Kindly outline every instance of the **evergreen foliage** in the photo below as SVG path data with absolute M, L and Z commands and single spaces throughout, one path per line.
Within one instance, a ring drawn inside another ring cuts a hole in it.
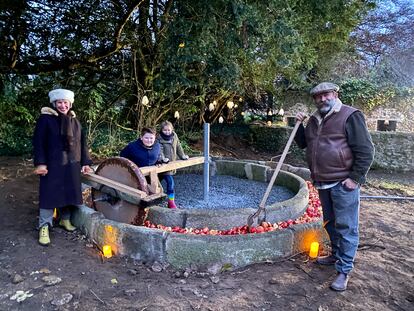
M 306 91 L 328 71 L 324 66 L 349 47 L 349 35 L 374 5 L 374 0 L 276 0 L 262 1 L 240 0 L 127 0 L 111 1 L 69 0 L 65 1 L 49 0 L 0 2 L 0 48 L 0 87 L 5 90 L 0 99 L 1 136 L 15 137 L 9 127 L 23 129 L 25 137 L 29 137 L 41 107 L 48 104 L 47 92 L 56 86 L 72 89 L 76 93 L 74 108 L 81 120 L 90 141 L 97 148 L 96 140 L 101 141 L 102 133 L 113 137 L 107 141 L 112 147 L 100 153 L 112 154 L 125 138 L 124 132 L 129 132 L 128 137 L 136 136 L 141 127 L 158 125 L 164 119 L 174 120 L 176 110 L 181 116 L 174 124 L 187 132 L 196 132 L 203 121 L 215 122 L 223 115 L 229 118 L 249 105 L 254 106 L 267 94 L 276 101 L 289 90 Z M 239 105 L 232 110 L 226 107 L 229 100 Z M 208 107 L 214 102 L 215 106 L 211 112 Z M 10 148 L 13 144 L 1 141 Z

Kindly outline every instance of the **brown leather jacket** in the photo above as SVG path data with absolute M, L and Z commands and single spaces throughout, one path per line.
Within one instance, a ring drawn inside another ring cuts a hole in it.
M 310 165 L 317 164 L 316 174 L 311 174 L 315 181 L 323 181 L 327 182 L 343 180 L 348 177 L 361 184 L 365 183 L 366 179 L 366 175 L 373 161 L 375 151 L 370 134 L 367 128 L 365 119 L 363 113 L 357 110 L 350 114 L 348 118 L 345 120 L 345 124 L 339 125 L 337 119 L 330 119 L 330 117 L 334 117 L 333 113 L 337 113 L 342 109 L 343 103 L 337 98 L 337 103 L 328 114 L 324 123 L 322 123 L 322 119 L 319 113 L 315 113 L 309 120 L 308 127 L 311 120 L 318 121 L 315 125 L 319 130 L 319 124 L 322 128 L 329 123 L 338 131 L 342 140 L 345 130 L 346 144 L 351 151 L 352 155 L 352 165 L 349 172 L 349 175 L 342 178 L 331 180 L 317 180 L 322 177 L 319 169 L 321 164 L 323 165 L 331 163 L 331 157 L 343 153 L 338 157 L 346 163 L 344 151 L 335 153 L 327 154 L 327 152 L 318 148 L 323 146 L 317 145 L 315 150 L 317 159 L 315 163 L 309 163 Z M 305 134 L 305 127 L 301 124 L 294 139 L 299 147 L 303 149 L 309 147 L 310 143 Z M 342 171 L 341 176 L 345 176 L 344 171 Z M 312 157 L 309 158 L 312 162 Z
M 314 115 L 311 116 L 305 131 L 305 135 L 307 143 L 306 158 L 311 171 L 313 180 L 325 182 L 330 181 L 334 181 L 346 179 L 349 175 L 353 162 L 353 154 L 348 144 L 345 126 L 347 120 L 350 115 L 358 110 L 346 105 L 341 105 L 340 110 L 332 113 L 320 121 Z

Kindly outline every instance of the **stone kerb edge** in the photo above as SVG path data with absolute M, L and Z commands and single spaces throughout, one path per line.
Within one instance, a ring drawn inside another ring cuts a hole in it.
M 168 226 L 190 227 L 199 228 L 207 226 L 211 229 L 229 229 L 233 227 L 245 224 L 247 217 L 256 211 L 256 207 L 240 208 L 236 214 L 231 210 L 221 210 L 209 211 L 208 216 L 204 210 L 186 210 L 180 209 L 172 211 L 159 206 L 153 206 L 149 210 L 147 219 L 154 223 L 159 223 Z M 285 186 L 294 192 L 297 192 L 293 198 L 284 201 L 271 204 L 266 208 L 267 216 L 267 220 L 271 222 L 278 222 L 297 218 L 305 212 L 308 204 L 308 197 L 309 193 L 305 181 L 300 177 L 288 172 L 280 171 L 277 181 L 280 185 Z M 228 175 L 263 182 L 268 182 L 273 171 L 270 167 L 254 161 L 222 160 L 218 159 L 214 161 L 216 174 L 221 175 Z
M 186 236 L 181 234 L 172 233 L 167 237 L 166 246 L 166 257 L 168 262 L 175 268 L 184 268 L 194 264 L 201 270 L 214 263 L 218 263 L 222 265 L 229 265 L 232 267 L 242 267 L 251 264 L 271 260 L 290 255 L 292 251 L 293 239 L 293 232 L 289 230 L 276 231 L 258 234 L 223 236 L 193 235 Z
M 121 223 L 106 219 L 103 214 L 83 205 L 77 207 L 72 214 L 71 221 L 101 249 L 105 245 L 110 245 L 115 254 L 121 256 L 127 256 L 145 262 L 151 262 L 156 261 L 161 262 L 165 262 L 165 240 L 168 233 L 161 230 L 152 229 L 141 226 L 137 226 Z
M 127 256 L 143 262 L 157 262 L 170 264 L 175 268 L 180 269 L 195 265 L 202 270 L 210 265 L 218 263 L 236 268 L 259 262 L 271 261 L 279 258 L 306 251 L 312 241 L 326 242 L 327 238 L 322 227 L 322 222 L 308 224 L 296 225 L 287 229 L 274 231 L 260 234 L 224 236 L 204 235 L 187 235 L 162 231 L 162 230 L 124 224 L 105 219 L 103 215 L 85 206 L 81 206 L 73 213 L 72 222 L 100 247 L 109 243 L 117 256 Z
M 294 197 L 284 201 L 271 204 L 267 207 L 267 213 L 269 221 L 273 222 L 277 222 L 282 221 L 289 219 L 295 219 L 301 216 L 305 211 L 308 205 L 309 197 L 309 191 L 307 187 L 306 182 L 300 177 L 288 172 L 280 171 L 276 181 L 278 184 L 287 188 L 296 193 Z M 269 175 L 267 180 L 270 180 L 273 170 L 268 170 Z
M 304 213 L 308 205 L 309 193 L 306 183 L 304 179 L 289 172 L 284 171 L 280 171 L 275 183 L 288 188 L 297 194 L 294 197 L 288 200 L 268 205 L 266 209 L 267 215 L 267 221 L 276 222 L 297 218 Z M 222 160 L 218 160 L 215 161 L 217 165 L 217 174 L 223 174 L 229 170 L 225 168 L 224 172 L 219 169 L 223 167 L 223 163 L 227 165 L 230 162 L 239 164 L 235 165 L 231 166 L 240 168 L 243 164 L 245 173 L 243 177 L 248 179 L 263 182 L 269 182 L 274 171 L 262 161 L 254 161 Z M 243 176 L 240 172 L 238 175 Z
M 311 242 L 318 241 L 321 245 L 329 241 L 326 233 L 322 226 L 322 221 L 305 224 L 297 224 L 287 229 L 258 234 L 224 236 L 214 235 L 186 235 L 175 233 L 167 233 L 165 243 L 165 260 L 175 268 L 181 269 L 195 265 L 198 269 L 202 270 L 206 269 L 209 265 L 218 263 L 224 266 L 230 266 L 233 268 L 243 267 L 251 264 L 270 261 L 300 253 L 308 252 Z

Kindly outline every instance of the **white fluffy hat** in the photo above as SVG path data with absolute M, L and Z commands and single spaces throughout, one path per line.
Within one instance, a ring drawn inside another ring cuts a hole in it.
M 74 92 L 71 91 L 66 89 L 55 89 L 51 91 L 50 91 L 48 95 L 49 95 L 50 103 L 54 103 L 57 100 L 68 100 L 72 105 L 74 101 Z

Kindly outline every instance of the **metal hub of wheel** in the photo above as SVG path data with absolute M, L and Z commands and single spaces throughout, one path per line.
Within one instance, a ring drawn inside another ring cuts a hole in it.
M 130 224 L 142 224 L 145 219 L 146 213 L 144 208 L 121 199 L 115 189 L 103 185 L 99 190 L 92 188 L 92 199 L 96 210 L 103 213 L 106 218 L 112 220 Z M 112 180 L 143 191 L 148 194 L 148 185 L 146 179 L 136 165 L 131 161 L 125 158 L 119 157 L 113 157 L 102 162 L 98 167 L 95 173 L 100 176 L 108 178 Z

